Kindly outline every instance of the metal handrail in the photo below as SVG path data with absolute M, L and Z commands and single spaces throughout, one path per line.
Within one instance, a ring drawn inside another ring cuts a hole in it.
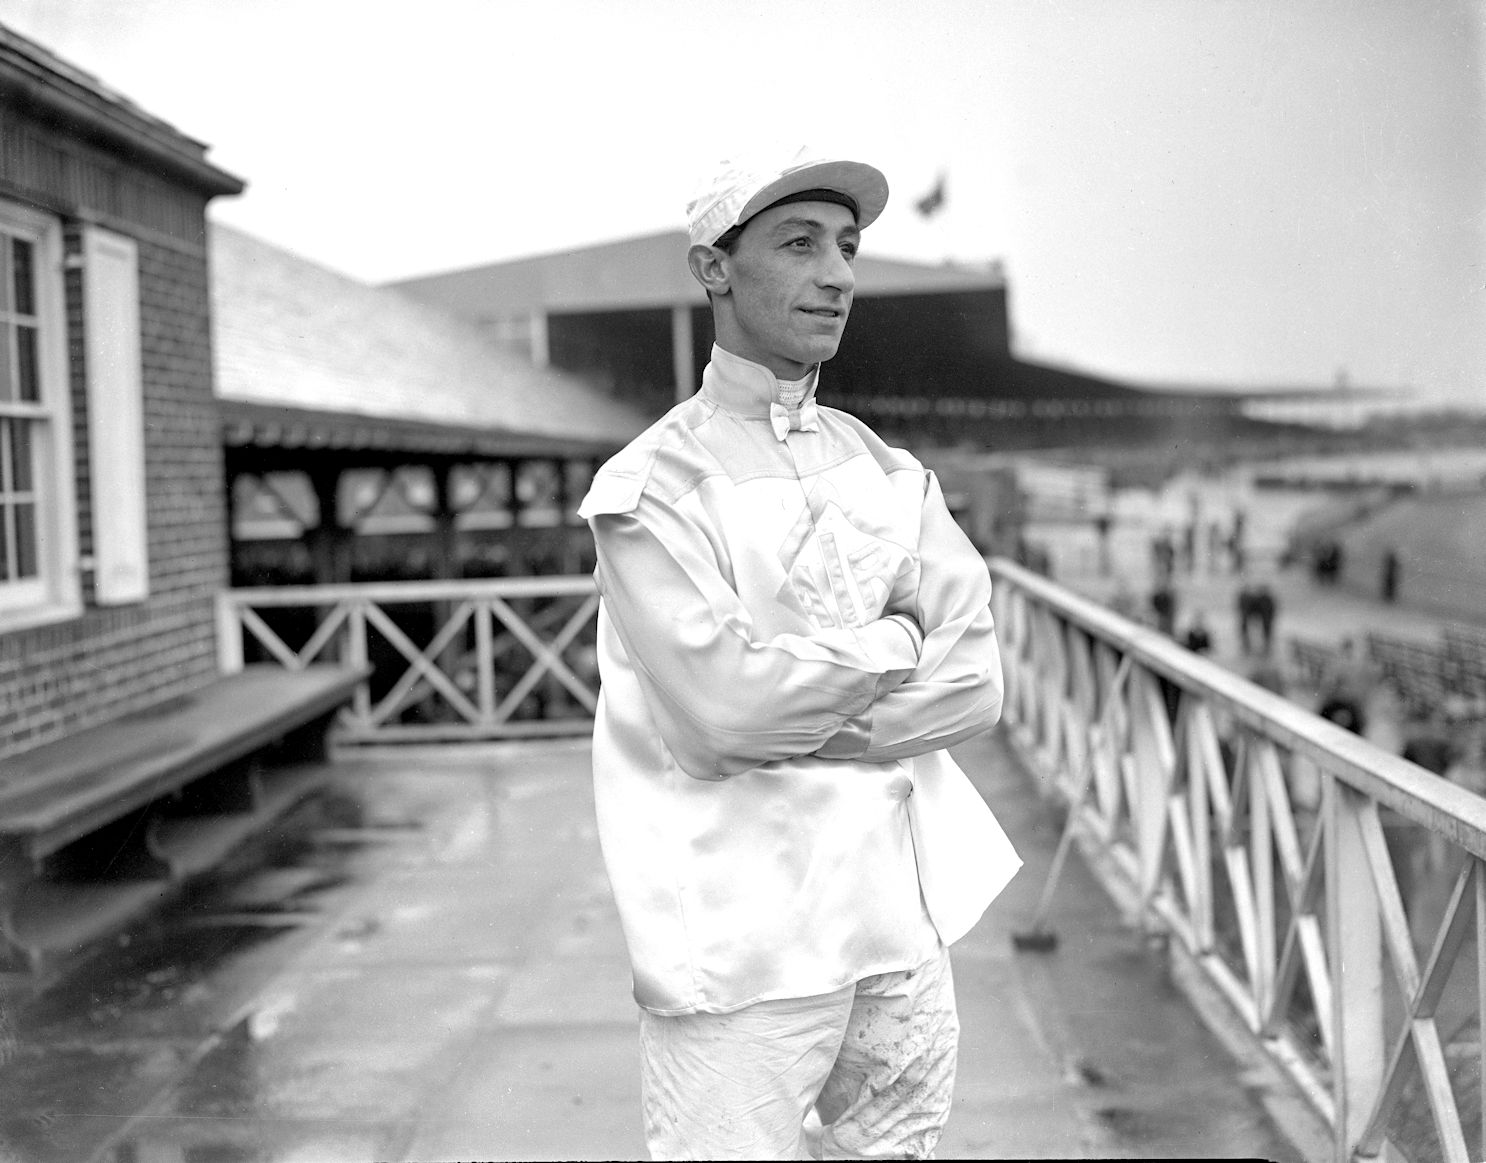
M 1486 800 L 1377 747 L 1169 640 L 1006 560 L 993 559 L 994 606 L 1006 675 L 1005 718 L 1024 753 L 1063 798 L 1073 800 L 1077 773 L 1093 767 L 1091 794 L 1081 795 L 1075 815 L 1086 845 L 1135 906 L 1140 923 L 1173 936 L 1332 1127 L 1336 1160 L 1372 1158 L 1389 1146 L 1404 1158 L 1460 1161 L 1486 1156 L 1480 1025 L 1486 994 Z M 1457 871 L 1440 915 L 1422 893 L 1404 893 L 1384 827 L 1411 827 Z M 1477 944 L 1468 980 L 1450 975 L 1472 932 Z M 1095 713 L 1108 693 L 1116 703 L 1114 730 L 1096 730 Z M 1116 687 L 1115 670 L 1128 658 L 1129 680 Z

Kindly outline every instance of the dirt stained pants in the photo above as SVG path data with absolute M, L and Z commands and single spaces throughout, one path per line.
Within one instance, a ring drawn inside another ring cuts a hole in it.
M 664 1016 L 641 1012 L 643 1110 L 648 1148 L 655 1159 L 808 1159 L 805 1118 L 814 1106 L 824 1126 L 819 1146 L 825 1158 L 930 1158 L 948 1116 L 954 1083 L 959 1029 L 948 950 L 942 947 L 936 957 L 914 969 L 870 976 L 827 995 L 757 1003 L 732 1013 Z

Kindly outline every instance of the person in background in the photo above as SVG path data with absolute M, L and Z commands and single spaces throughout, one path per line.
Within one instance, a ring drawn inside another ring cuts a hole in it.
M 1212 647 L 1212 640 L 1202 611 L 1196 610 L 1192 615 L 1182 640 L 1185 647 L 1195 653 L 1205 655 L 1209 653 Z
M 1150 606 L 1157 630 L 1174 638 L 1177 614 L 1177 595 L 1169 577 L 1162 577 L 1157 583 L 1150 596 Z
M 1209 521 L 1208 530 L 1208 566 L 1209 572 L 1215 575 L 1220 572 L 1225 537 L 1221 523 L 1216 519 Z
M 1397 600 L 1401 571 L 1401 560 L 1397 551 L 1390 547 L 1383 553 L 1381 571 L 1381 595 L 1384 602 L 1392 603 Z
M 1260 654 L 1270 656 L 1273 646 L 1276 619 L 1278 615 L 1278 599 L 1271 584 L 1267 581 L 1261 581 L 1251 592 L 1251 614 L 1258 621 Z
M 1112 513 L 1107 509 L 1102 509 L 1094 518 L 1097 547 L 1098 572 L 1100 576 L 1108 576 L 1112 568 L 1112 562 L 1110 546 L 1110 537 L 1113 521 Z
M 858 419 L 817 402 L 823 363 L 835 355 L 852 306 L 858 245 L 887 200 L 887 181 L 871 165 L 803 156 L 720 168 L 690 205 L 688 267 L 711 301 L 716 338 L 700 387 L 598 471 L 579 511 L 593 530 L 598 564 L 600 700 L 594 724 L 593 765 L 598 831 L 631 962 L 640 1020 L 642 1110 L 649 1151 L 656 1158 L 804 1158 L 806 1116 L 818 1111 L 825 1157 L 929 1157 L 949 1114 L 960 1034 L 948 947 L 967 932 L 1021 864 L 991 812 L 945 749 L 990 728 L 1001 714 L 1002 678 L 986 565 L 949 513 L 936 477 L 907 452 L 887 445 Z
M 1234 510 L 1228 542 L 1231 558 L 1231 569 L 1234 574 L 1241 574 L 1246 566 L 1246 514 L 1243 509 Z
M 1248 657 L 1253 651 L 1254 642 L 1251 636 L 1251 626 L 1256 614 L 1254 603 L 1255 593 L 1254 589 L 1246 578 L 1242 578 L 1236 592 L 1236 618 L 1241 653 Z
M 1346 638 L 1341 643 L 1336 654 L 1322 679 L 1318 712 L 1321 716 L 1359 735 L 1365 734 L 1367 726 L 1367 709 L 1377 681 L 1374 669 L 1360 656 L 1353 638 Z

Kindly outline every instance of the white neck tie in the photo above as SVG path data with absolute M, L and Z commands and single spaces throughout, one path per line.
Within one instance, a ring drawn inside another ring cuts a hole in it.
M 776 401 L 770 405 L 770 419 L 774 434 L 778 440 L 784 441 L 789 430 L 817 431 L 819 426 L 817 407 L 813 399 L 803 403 L 798 410 L 792 411 Z

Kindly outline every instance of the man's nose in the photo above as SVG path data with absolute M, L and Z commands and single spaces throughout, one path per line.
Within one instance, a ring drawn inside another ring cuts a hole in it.
M 839 248 L 830 247 L 818 276 L 820 286 L 834 288 L 844 294 L 854 291 L 855 279 L 854 268 Z

